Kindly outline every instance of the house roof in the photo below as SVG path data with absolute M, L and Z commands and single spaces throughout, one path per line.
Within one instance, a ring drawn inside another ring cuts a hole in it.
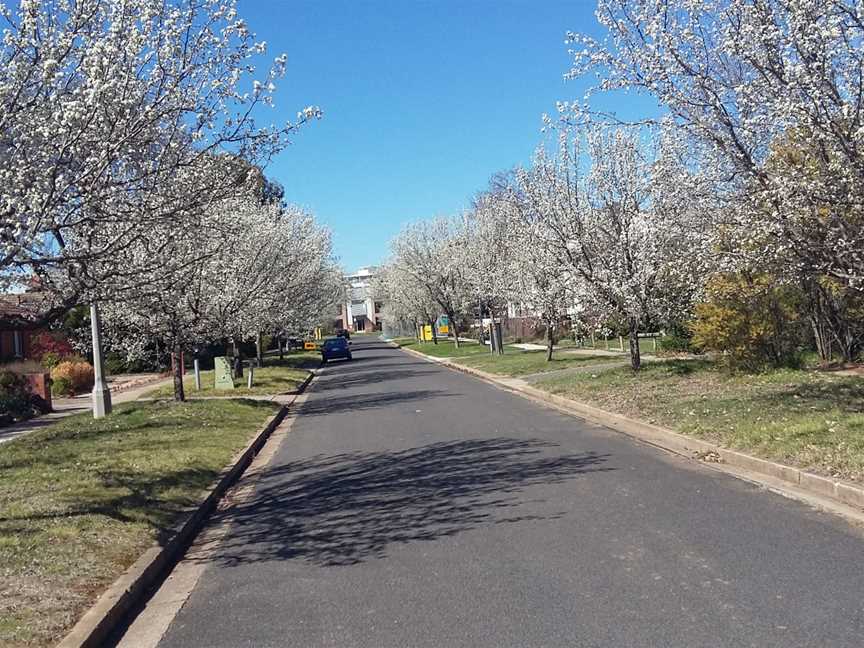
M 0 294 L 0 324 L 7 327 L 25 328 L 33 325 L 35 321 L 44 316 L 51 309 L 51 303 L 48 294 L 40 291 L 32 291 L 32 292 Z

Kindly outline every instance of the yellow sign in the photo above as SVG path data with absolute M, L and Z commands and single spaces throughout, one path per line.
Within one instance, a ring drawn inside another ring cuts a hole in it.
M 433 341 L 432 325 L 426 325 L 422 327 L 421 334 L 421 340 L 426 341 Z
M 449 335 L 449 325 L 447 324 L 442 324 L 438 326 L 438 333 L 441 335 Z
M 311 341 L 305 341 L 304 344 L 304 350 L 317 350 L 318 346 L 315 342 Z

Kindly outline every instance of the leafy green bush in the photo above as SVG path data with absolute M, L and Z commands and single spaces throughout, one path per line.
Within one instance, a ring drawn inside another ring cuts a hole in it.
M 113 375 L 125 373 L 128 371 L 127 363 L 123 355 L 117 352 L 109 352 L 105 358 L 105 368 L 108 374 Z
M 658 339 L 658 348 L 661 352 L 670 353 L 689 353 L 695 350 L 692 343 L 692 337 L 688 331 L 675 330 L 671 330 Z
M 0 376 L 0 425 L 6 425 L 29 418 L 33 415 L 33 406 L 31 400 L 31 394 L 28 381 L 23 376 L 10 371 L 1 371 Z
M 75 390 L 71 379 L 67 377 L 60 377 L 56 378 L 52 378 L 51 390 L 53 396 L 74 396 Z
M 44 353 L 41 357 L 41 362 L 42 366 L 50 372 L 53 368 L 59 364 L 62 360 L 61 356 L 58 353 L 51 351 Z

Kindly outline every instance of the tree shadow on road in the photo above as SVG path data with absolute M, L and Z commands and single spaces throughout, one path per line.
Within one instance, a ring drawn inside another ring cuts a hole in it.
M 436 371 L 429 369 L 407 369 L 399 368 L 386 371 L 381 371 L 380 369 L 324 374 L 323 379 L 318 381 L 315 387 L 316 392 L 338 389 L 344 389 L 372 384 L 378 384 L 391 381 L 401 381 L 414 378 L 434 375 Z
M 530 515 L 515 508 L 526 502 L 519 492 L 533 485 L 558 483 L 588 473 L 613 470 L 602 466 L 608 456 L 594 453 L 555 454 L 556 444 L 536 440 L 495 438 L 436 443 L 406 450 L 315 457 L 272 468 L 263 475 L 254 495 L 248 501 L 235 504 L 220 515 L 234 526 L 208 560 L 226 566 L 269 561 L 302 560 L 324 566 L 347 565 L 385 556 L 389 545 L 432 540 L 488 524 L 516 523 L 557 516 Z
M 441 390 L 421 390 L 390 392 L 380 392 L 364 394 L 353 394 L 347 397 L 337 393 L 327 396 L 317 395 L 322 393 L 317 388 L 312 392 L 317 396 L 303 403 L 299 411 L 303 417 L 325 415 L 343 412 L 354 412 L 385 407 L 402 402 L 425 401 L 433 398 L 450 397 L 456 397 L 460 395 Z

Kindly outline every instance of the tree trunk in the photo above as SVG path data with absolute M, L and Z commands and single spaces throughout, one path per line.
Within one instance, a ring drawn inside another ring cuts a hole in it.
M 432 339 L 433 343 L 437 345 L 438 343 L 437 333 L 435 324 L 431 319 L 429 323 L 429 324 L 432 336 Z
M 174 400 L 180 402 L 185 401 L 185 397 L 181 361 L 180 362 L 181 350 L 179 343 L 175 343 L 173 349 L 173 360 L 172 364 L 173 370 L 173 378 Z
M 450 328 L 453 330 L 455 348 L 459 349 L 459 332 L 457 324 L 455 319 L 452 315 L 448 314 L 448 316 L 450 323 Z
M 278 341 L 279 357 L 280 361 L 284 360 L 284 341 L 281 335 L 278 339 Z
M 552 321 L 548 319 L 546 330 L 546 342 L 547 346 L 546 353 L 546 361 L 551 362 L 553 354 L 554 343 L 553 332 L 553 328 Z
M 264 363 L 263 344 L 262 334 L 259 330 L 256 335 L 256 358 L 258 367 L 263 367 Z
M 639 346 L 639 340 L 638 335 L 639 331 L 638 322 L 636 319 L 630 319 L 629 324 L 629 346 L 631 362 L 631 367 L 635 372 L 641 368 L 641 360 Z
M 243 373 L 242 354 L 239 346 L 236 340 L 233 340 L 233 349 L 234 353 L 233 360 L 233 368 L 234 378 L 239 379 L 243 379 Z

